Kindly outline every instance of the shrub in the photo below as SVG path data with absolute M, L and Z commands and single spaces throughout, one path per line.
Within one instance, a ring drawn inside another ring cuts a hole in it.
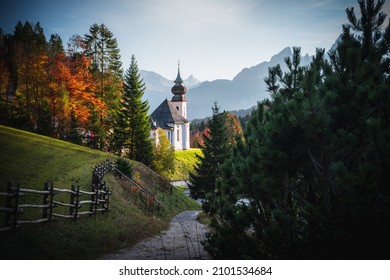
M 118 158 L 115 162 L 117 169 L 123 173 L 125 175 L 131 178 L 133 173 L 133 165 L 127 160 L 123 158 Z

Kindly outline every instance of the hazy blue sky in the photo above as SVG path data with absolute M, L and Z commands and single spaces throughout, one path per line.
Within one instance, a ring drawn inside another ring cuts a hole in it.
M 268 61 L 270 57 L 288 46 L 300 46 L 303 53 L 314 54 L 316 46 L 329 49 L 341 32 L 343 23 L 348 22 L 344 11 L 348 7 L 357 6 L 357 0 L 138 0 L 67 0 L 63 1 L 47 0 L 7 0 L 1 4 L 0 26 L 8 33 L 12 33 L 18 20 L 35 23 L 39 21 L 44 29 L 47 38 L 54 33 L 58 33 L 66 44 L 73 34 L 85 35 L 92 23 L 105 23 L 117 39 L 121 53 L 124 69 L 128 68 L 131 55 L 135 53 L 140 69 L 155 71 L 170 79 L 175 79 L 177 68 L 177 60 L 181 60 L 181 71 L 184 79 L 191 74 L 201 80 L 212 80 L 220 78 L 231 79 L 244 67 L 250 67 L 264 61 Z M 385 12 L 389 15 L 390 5 L 385 3 Z

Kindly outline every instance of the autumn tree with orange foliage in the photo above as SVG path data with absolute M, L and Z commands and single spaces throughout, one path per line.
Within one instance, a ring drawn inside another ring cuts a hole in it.
M 52 83 L 50 83 L 50 88 L 52 95 L 50 99 L 51 110 L 53 113 L 53 118 L 55 122 L 62 125 L 62 130 L 60 126 L 58 132 L 65 131 L 70 126 L 71 115 L 75 118 L 79 127 L 87 130 L 91 124 L 91 118 L 93 110 L 99 111 L 102 116 L 105 116 L 106 110 L 106 105 L 101 99 L 97 98 L 95 92 L 96 86 L 93 80 L 91 73 L 89 72 L 90 62 L 83 54 L 70 58 L 63 53 L 56 56 L 55 65 L 52 70 Z
M 93 74 L 92 58 L 87 56 L 85 43 L 79 36 L 73 36 L 69 43 L 67 52 L 65 53 L 61 38 L 57 35 L 52 35 L 47 43 L 42 27 L 38 23 L 34 26 L 27 21 L 24 25 L 20 22 L 16 26 L 14 34 L 5 35 L 0 31 L 0 90 L 1 96 L 0 105 L 1 119 L 2 123 L 24 129 L 59 138 L 69 140 L 72 129 L 85 134 L 92 135 L 91 131 L 98 131 L 94 117 L 98 111 L 99 119 L 105 118 L 109 107 L 107 101 L 99 93 L 97 81 Z
M 219 114 L 225 115 L 226 128 L 226 132 L 228 136 L 228 144 L 231 145 L 236 144 L 237 138 L 243 139 L 243 132 L 239 118 L 235 115 L 229 112 L 225 111 Z M 204 138 L 210 136 L 210 129 L 208 126 L 208 122 L 206 123 L 202 122 L 199 126 L 203 124 L 206 126 L 202 131 L 197 130 L 197 127 L 195 126 L 191 135 L 190 143 L 192 148 L 204 148 Z

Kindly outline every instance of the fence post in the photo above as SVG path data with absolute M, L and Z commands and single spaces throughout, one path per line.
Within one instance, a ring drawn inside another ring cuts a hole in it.
M 93 211 L 94 213 L 94 209 L 95 193 L 95 188 L 96 190 L 95 184 L 93 179 L 91 192 L 93 192 L 93 194 L 91 194 L 90 212 L 92 216 Z
M 76 187 L 75 203 L 75 210 L 74 217 L 75 221 L 77 221 L 79 208 L 79 201 L 80 191 L 80 187 L 78 184 Z
M 94 209 L 94 216 L 96 217 L 98 205 L 99 201 L 98 203 L 99 197 L 99 188 L 98 186 L 95 190 L 95 194 Z
M 48 217 L 48 208 L 42 208 L 42 218 L 45 219 Z M 45 193 L 43 196 L 43 200 L 42 204 L 44 205 L 48 205 L 48 196 L 50 195 Z M 49 184 L 50 183 L 46 182 L 44 184 L 44 192 L 49 191 Z
M 109 214 L 108 213 L 109 209 L 109 200 L 110 194 L 109 187 L 105 187 L 106 194 L 105 195 L 105 210 L 106 208 L 105 213 Z
M 95 167 L 92 173 L 92 191 L 94 191 L 93 186 L 95 183 L 95 177 L 96 167 Z
M 70 193 L 70 200 L 69 204 L 74 206 L 75 195 L 74 193 Z M 74 215 L 74 207 L 70 206 L 69 209 L 69 215 L 72 216 Z M 71 187 L 71 191 L 74 192 L 76 191 L 75 187 L 76 186 L 72 184 Z
M 17 183 L 15 193 L 14 200 L 15 204 L 14 211 L 13 223 L 12 228 L 13 226 L 13 231 L 15 231 L 17 227 L 18 218 L 19 212 L 19 205 L 20 189 L 20 185 L 21 184 Z
M 101 181 L 100 188 L 98 188 L 102 191 L 104 191 L 104 190 L 106 186 L 106 182 L 105 181 Z M 102 199 L 104 196 L 104 194 L 100 193 L 99 195 L 99 199 Z
M 106 210 L 105 204 L 106 203 L 105 199 L 106 199 L 105 195 L 107 194 L 103 193 L 100 193 L 99 196 L 99 200 L 104 200 L 104 201 L 101 206 L 102 209 L 105 209 L 103 212 L 103 214 Z M 106 182 L 104 181 L 103 180 L 100 188 L 100 191 L 105 192 L 106 192 Z
M 49 214 L 49 218 L 48 216 L 49 221 L 48 222 L 50 226 L 51 223 L 53 214 L 54 200 L 54 194 L 55 196 L 54 189 L 54 183 L 52 182 L 50 182 L 50 199 Z

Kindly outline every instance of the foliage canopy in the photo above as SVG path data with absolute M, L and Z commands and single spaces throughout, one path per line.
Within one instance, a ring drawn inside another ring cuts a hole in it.
M 210 252 L 218 258 L 321 259 L 351 259 L 384 258 L 389 250 L 388 235 L 390 228 L 390 129 L 389 66 L 390 26 L 383 30 L 384 15 L 381 11 L 384 1 L 359 1 L 361 17 L 357 18 L 352 8 L 346 10 L 350 24 L 343 26 L 343 33 L 336 49 L 329 53 L 329 60 L 325 59 L 325 50 L 318 49 L 309 66 L 300 67 L 300 49 L 295 47 L 293 57 L 285 59 L 288 71 L 283 74 L 279 65 L 269 69 L 269 77 L 265 79 L 271 98 L 260 103 L 248 121 L 244 140 L 235 146 L 232 155 L 222 166 L 220 194 L 214 201 L 213 207 L 216 211 L 207 244 Z

